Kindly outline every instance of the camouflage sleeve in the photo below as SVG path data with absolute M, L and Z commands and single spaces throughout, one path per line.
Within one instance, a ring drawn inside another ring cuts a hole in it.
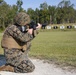
M 27 33 L 23 33 L 14 25 L 12 25 L 12 26 L 8 28 L 8 33 L 13 37 L 18 40 L 22 42 L 27 42 L 32 40 L 33 38 L 33 36 L 31 34 Z

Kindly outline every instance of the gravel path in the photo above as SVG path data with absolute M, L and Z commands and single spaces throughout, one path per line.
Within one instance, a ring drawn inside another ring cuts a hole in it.
M 34 71 L 35 72 L 29 73 L 18 73 L 6 72 L 2 71 L 1 70 L 0 75 L 76 75 L 76 72 L 71 72 L 64 70 L 60 69 L 62 68 L 57 67 L 53 64 L 43 63 L 43 60 L 35 59 L 30 60 L 33 62 L 36 68 Z

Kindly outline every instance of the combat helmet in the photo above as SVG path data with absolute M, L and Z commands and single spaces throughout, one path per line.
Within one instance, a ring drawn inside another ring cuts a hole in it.
M 14 21 L 16 24 L 24 26 L 25 25 L 30 23 L 30 19 L 29 15 L 23 12 L 18 13 L 15 17 L 14 20 Z

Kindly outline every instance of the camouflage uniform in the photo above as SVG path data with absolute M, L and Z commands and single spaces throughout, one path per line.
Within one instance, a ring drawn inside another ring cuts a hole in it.
M 15 48 L 17 47 L 13 48 L 15 47 L 11 48 L 12 45 L 15 45 L 11 43 L 13 42 L 12 41 L 8 43 L 10 43 L 10 44 L 9 48 L 7 45 L 6 47 L 2 45 L 2 46 L 4 49 L 4 54 L 6 58 L 6 65 L 10 65 L 10 66 L 14 67 L 14 72 L 18 73 L 17 72 L 23 73 L 32 72 L 35 68 L 35 67 L 32 62 L 28 59 L 28 53 L 30 49 L 31 43 L 29 42 L 33 39 L 32 35 L 27 32 L 25 33 L 23 33 L 19 30 L 17 25 L 12 25 L 8 27 L 5 31 L 3 37 L 4 39 L 4 37 L 8 39 L 8 38 L 12 37 L 16 42 L 20 43 L 20 46 L 26 46 L 26 50 L 25 48 Z M 8 42 L 3 41 L 6 43 L 6 46 Z M 15 22 L 18 24 L 17 22 L 18 20 Z M 20 21 L 19 24 L 21 23 L 22 25 L 23 21 L 22 24 Z M 26 16 L 25 13 L 24 15 Z M 17 16 L 18 18 L 18 15 Z

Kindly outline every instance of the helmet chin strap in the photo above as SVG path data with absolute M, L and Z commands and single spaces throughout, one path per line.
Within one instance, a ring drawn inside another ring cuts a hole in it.
M 23 33 L 25 31 L 25 27 L 24 26 L 21 26 L 22 28 Z

